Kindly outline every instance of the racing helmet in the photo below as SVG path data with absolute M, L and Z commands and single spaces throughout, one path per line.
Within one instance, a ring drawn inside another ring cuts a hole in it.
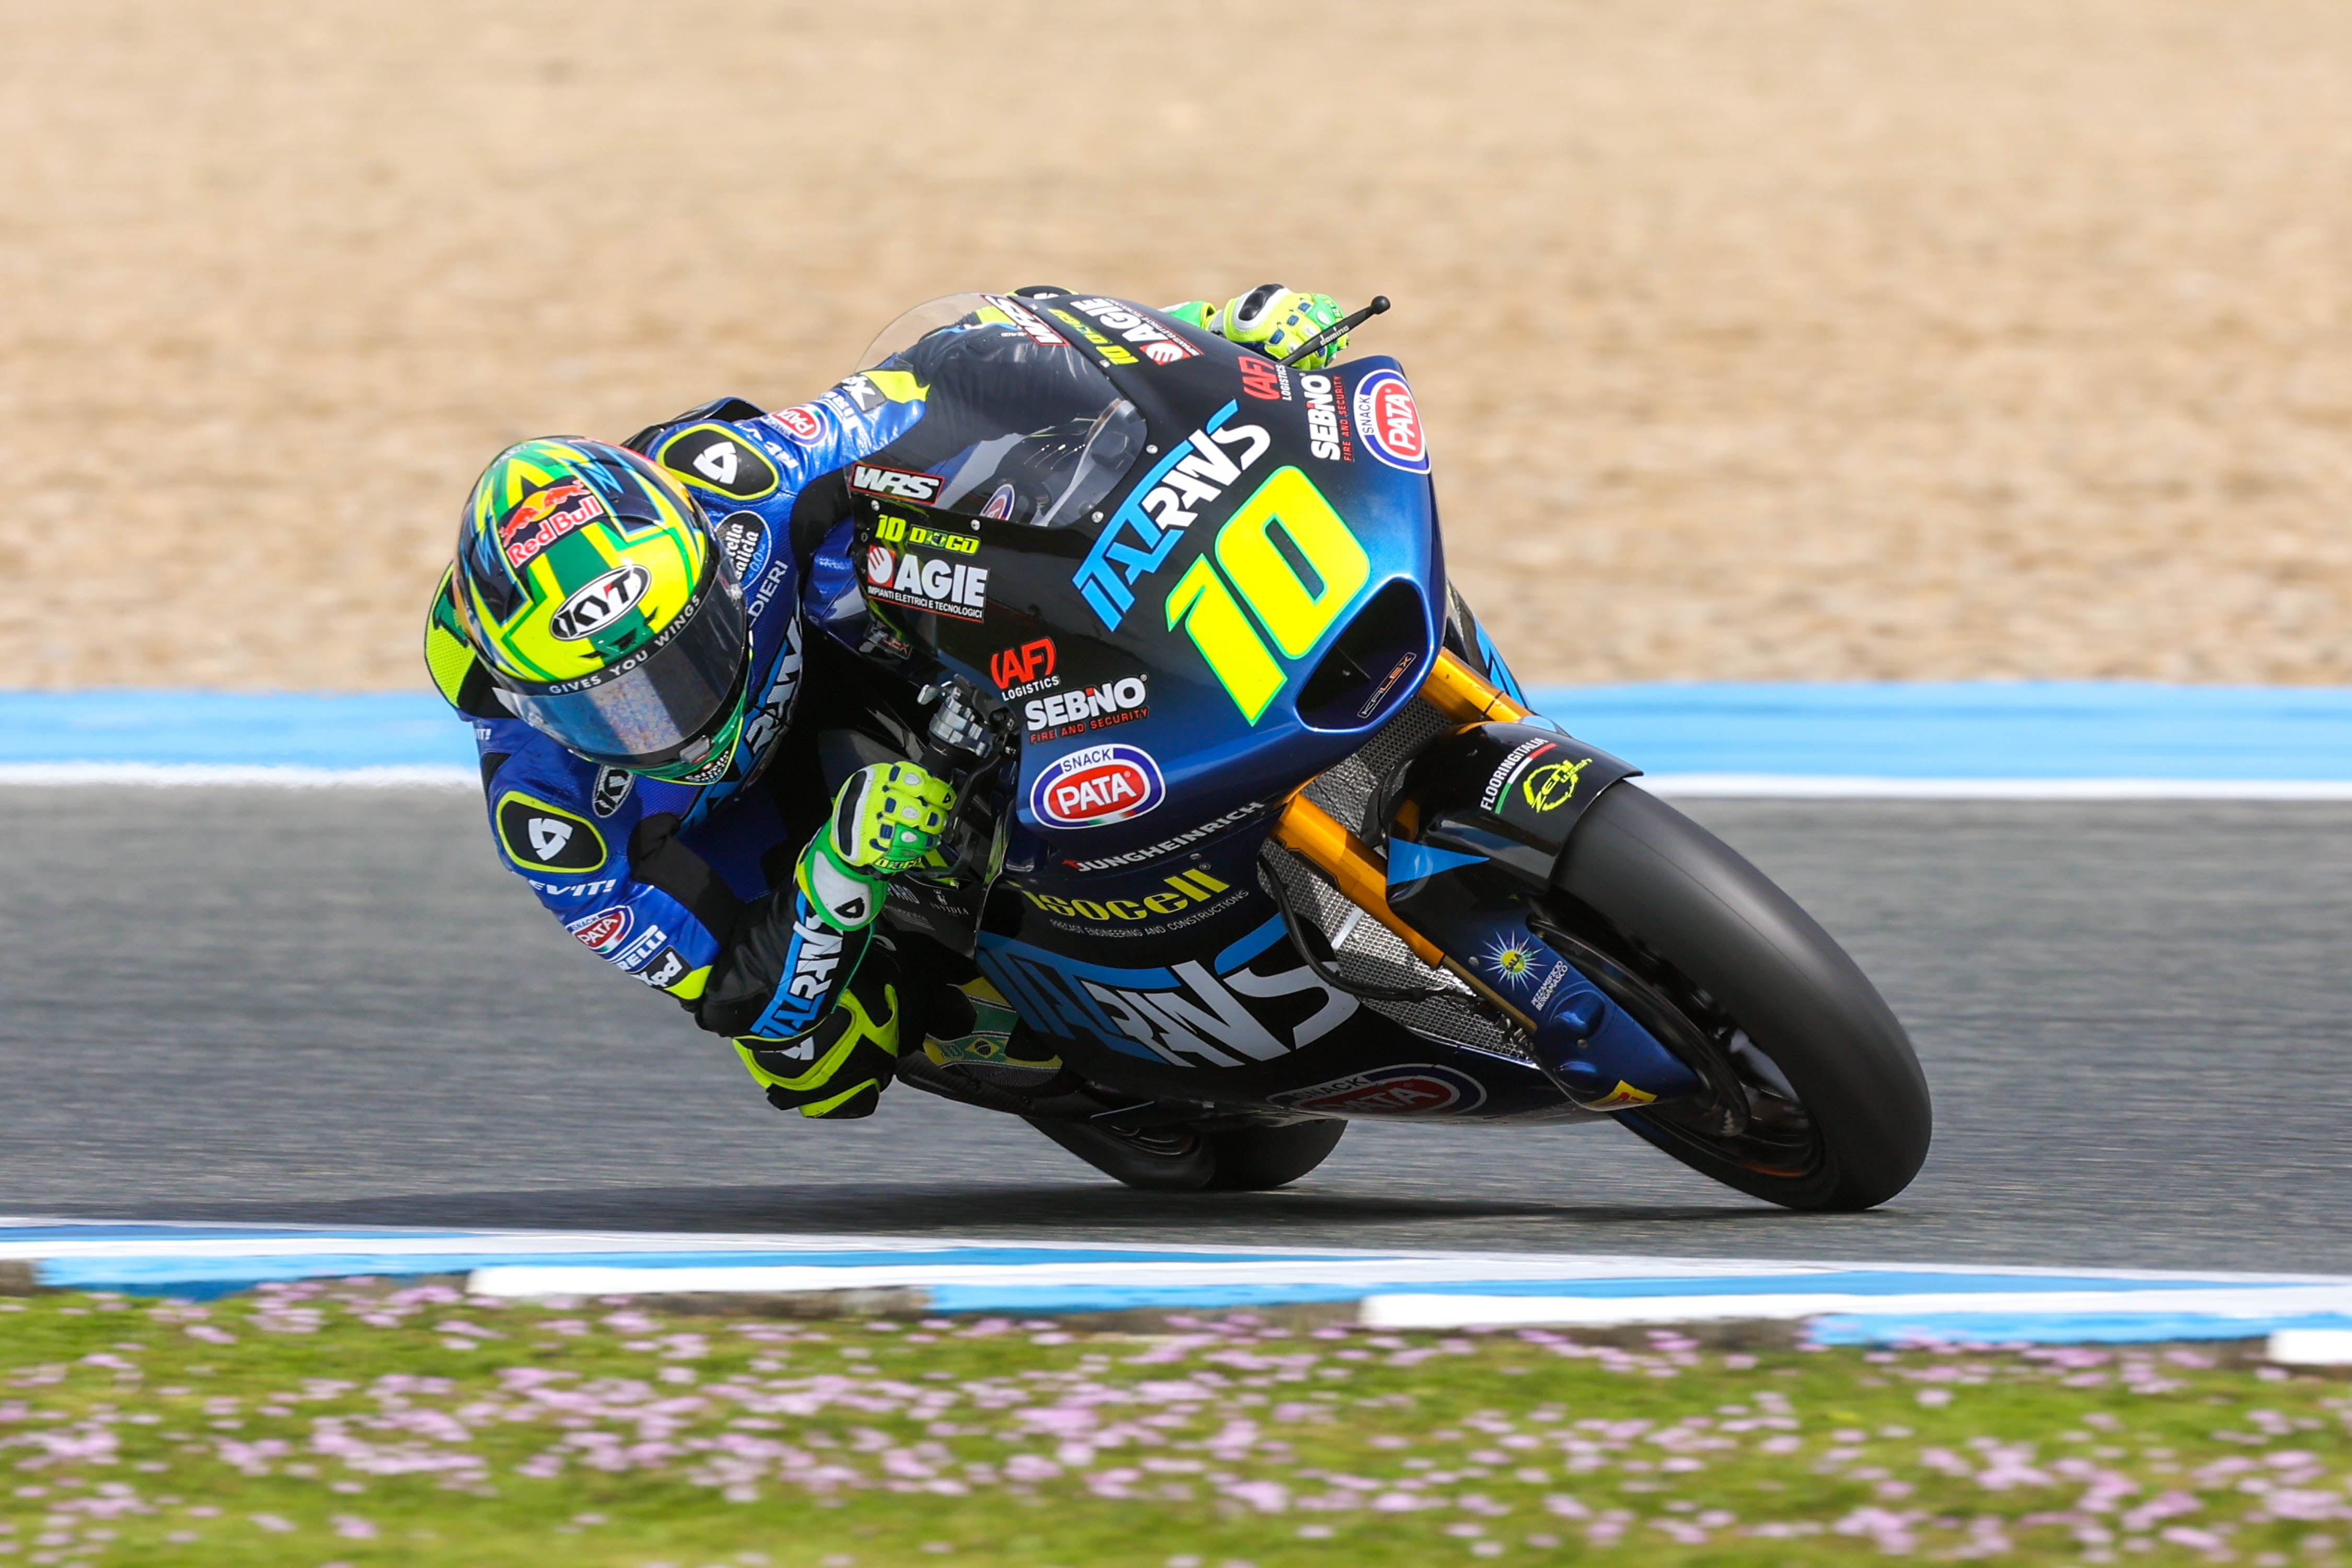
M 611 443 L 564 436 L 528 440 L 501 452 L 477 480 L 461 519 L 452 592 L 466 637 L 508 709 L 579 757 L 655 778 L 700 784 L 720 777 L 740 739 L 745 708 L 750 649 L 741 591 L 699 505 L 683 486 L 641 455 Z

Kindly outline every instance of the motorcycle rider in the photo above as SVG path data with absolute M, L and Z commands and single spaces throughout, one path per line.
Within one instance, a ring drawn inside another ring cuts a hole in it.
M 679 1000 L 703 1029 L 729 1037 L 772 1104 L 816 1119 L 867 1116 L 892 1079 L 902 1040 L 924 1039 L 935 1059 L 1054 1068 L 1008 1059 L 1013 1012 L 972 970 L 934 942 L 903 965 L 892 939 L 874 932 L 893 878 L 934 858 L 955 800 L 951 787 L 910 760 L 867 760 L 828 799 L 817 742 L 827 706 L 856 703 L 855 671 L 828 671 L 854 655 L 803 630 L 803 605 L 847 590 L 848 466 L 914 433 L 943 458 L 1004 431 L 966 429 L 928 407 L 932 391 L 980 375 L 1037 390 L 1041 407 L 1084 360 L 1028 332 L 993 304 L 969 313 L 806 403 L 771 414 L 733 396 L 698 406 L 617 444 L 571 437 L 525 440 L 496 457 L 476 482 L 428 616 L 425 657 L 438 690 L 473 725 L 498 852 L 580 941 L 621 970 Z M 1218 307 L 1198 300 L 1169 309 L 1175 320 L 1281 358 L 1340 317 L 1332 299 L 1266 283 Z M 1345 350 L 1344 336 L 1299 363 L 1318 369 Z

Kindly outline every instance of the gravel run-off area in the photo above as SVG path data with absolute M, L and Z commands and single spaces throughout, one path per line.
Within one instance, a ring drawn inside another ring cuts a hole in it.
M 420 614 L 471 475 L 505 442 L 549 431 L 617 435 L 721 392 L 781 405 L 828 384 L 902 306 L 950 289 L 1047 280 L 1162 301 L 1281 279 L 1397 304 L 1361 341 L 1406 363 L 1431 427 L 1454 572 L 1533 679 L 2083 676 L 2306 683 L 2352 680 L 2352 9 L 2332 0 L 1619 0 L 1325 5 L 812 4 L 263 0 L 230 6 L 0 0 L 0 558 L 15 608 L 0 624 L 0 684 L 413 687 Z

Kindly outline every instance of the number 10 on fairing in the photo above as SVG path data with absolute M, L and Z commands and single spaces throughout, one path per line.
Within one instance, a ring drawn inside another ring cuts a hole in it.
M 1370 578 L 1370 559 L 1356 536 L 1306 475 L 1296 467 L 1283 467 L 1268 477 L 1220 529 L 1213 551 L 1197 557 L 1166 598 L 1167 626 L 1182 625 L 1245 719 L 1254 726 L 1289 679 L 1284 661 L 1302 658 L 1349 607 Z

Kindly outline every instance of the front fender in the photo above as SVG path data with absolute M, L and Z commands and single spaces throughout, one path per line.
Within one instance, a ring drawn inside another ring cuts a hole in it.
M 1548 889 L 1578 820 L 1604 789 L 1641 770 L 1559 731 L 1527 723 L 1500 721 L 1473 725 L 1424 748 L 1391 772 L 1375 798 L 1374 823 L 1389 837 L 1392 881 L 1400 846 L 1409 858 L 1413 847 L 1485 858 L 1536 889 Z

